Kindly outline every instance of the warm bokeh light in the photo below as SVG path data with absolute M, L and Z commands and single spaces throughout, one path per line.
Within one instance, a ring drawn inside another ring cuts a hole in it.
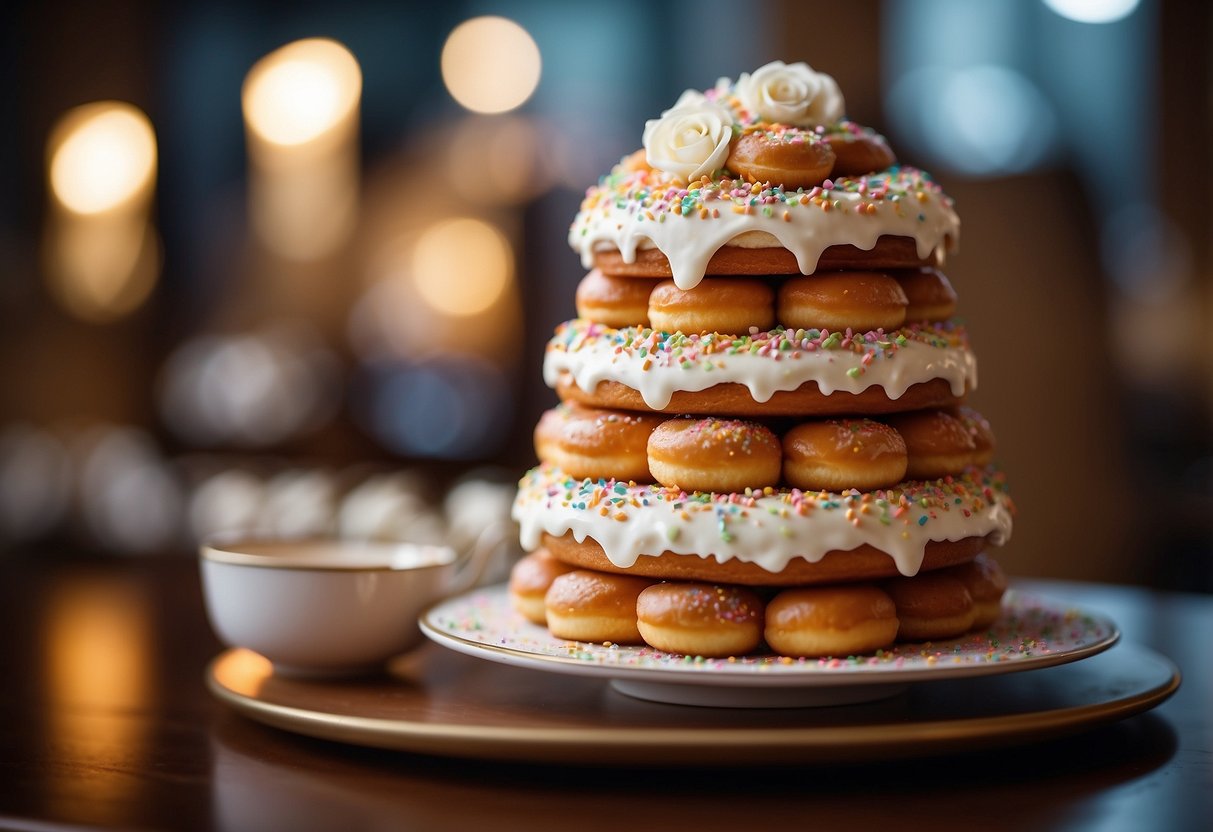
M 248 72 L 243 89 L 243 105 L 249 156 L 249 203 L 251 223 L 258 239 L 276 256 L 295 263 L 317 261 L 336 253 L 350 238 L 357 222 L 359 199 L 359 106 L 362 84 L 361 69 L 350 51 L 335 41 L 320 38 L 295 41 L 265 56 Z M 298 298 L 327 297 L 321 286 L 297 280 L 290 288 Z
M 1045 5 L 1060 15 L 1074 21 L 1084 23 L 1111 23 L 1125 18 L 1139 7 L 1140 0 L 1044 0 Z
M 84 217 L 52 222 L 45 257 L 48 279 L 61 304 L 77 318 L 96 323 L 112 322 L 129 314 L 142 305 L 156 284 L 162 263 L 162 254 L 159 236 L 143 217 L 121 217 Z
M 412 264 L 413 280 L 423 300 L 437 312 L 454 317 L 474 316 L 491 308 L 508 288 L 513 277 L 513 253 L 509 242 L 501 232 L 486 222 L 471 218 L 454 218 L 431 226 L 422 233 L 413 251 Z
M 159 275 L 162 260 L 159 237 L 149 218 L 157 167 L 156 137 L 146 116 L 131 104 L 104 100 L 67 111 L 52 131 L 47 144 L 48 175 L 51 197 L 43 256 L 46 277 L 53 294 L 70 313 L 84 320 L 100 323 L 114 321 L 136 310 L 149 296 Z
M 441 66 L 444 83 L 453 97 L 465 108 L 480 113 L 501 113 L 517 108 L 532 95 L 540 80 L 541 60 L 539 49 L 531 35 L 517 23 L 502 17 L 486 16 L 471 19 L 457 26 L 448 37 L 442 51 Z
M 357 107 L 361 95 L 362 77 L 358 62 L 344 46 L 330 39 L 315 38 L 293 42 L 265 56 L 248 72 L 243 89 L 243 109 L 249 127 L 264 139 L 279 145 L 298 145 L 315 140 L 336 126 Z
M 95 214 L 115 209 L 151 187 L 157 169 L 157 146 L 151 123 L 142 111 L 130 104 L 114 101 L 103 101 L 77 107 L 64 115 L 53 130 L 48 146 L 50 188 L 58 202 L 71 211 L 81 214 Z
M 48 709 L 47 740 L 49 747 L 70 748 L 81 759 L 90 760 L 90 765 L 72 780 L 70 799 L 94 806 L 105 814 L 93 819 L 105 826 L 129 826 L 122 808 L 148 799 L 148 782 L 129 773 L 142 764 L 149 739 L 149 724 L 130 715 L 151 712 L 156 703 L 150 596 L 128 580 L 98 573 L 58 581 L 45 606 L 43 662 L 46 696 L 56 706 Z M 47 799 L 68 805 L 68 794 L 47 795 Z

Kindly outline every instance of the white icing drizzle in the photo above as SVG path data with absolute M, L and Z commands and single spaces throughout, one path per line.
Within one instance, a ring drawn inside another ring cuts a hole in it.
M 823 251 L 831 246 L 847 244 L 870 251 L 884 235 L 914 238 L 919 258 L 924 259 L 959 236 L 959 219 L 948 198 L 938 191 L 916 190 L 876 200 L 865 186 L 865 193 L 840 189 L 859 180 L 842 180 L 827 194 L 832 210 L 823 210 L 815 204 L 786 205 L 784 192 L 778 202 L 746 207 L 745 198 L 732 199 L 727 194 L 694 204 L 710 209 L 706 218 L 696 210 L 686 215 L 670 211 L 690 191 L 680 190 L 650 209 L 617 182 L 613 188 L 610 179 L 590 191 L 569 232 L 569 244 L 580 253 L 584 267 L 591 268 L 596 250 L 618 250 L 627 264 L 635 262 L 637 249 L 656 248 L 669 260 L 674 281 L 683 290 L 698 286 L 715 251 L 726 245 L 748 248 L 784 247 L 795 255 L 801 273 L 812 274 Z M 919 172 L 906 168 L 901 170 L 916 176 Z M 871 205 L 873 213 L 858 210 Z
M 956 397 L 977 387 L 976 359 L 962 337 L 942 337 L 936 345 L 918 339 L 924 333 L 946 333 L 945 325 L 923 330 L 903 330 L 898 333 L 867 333 L 878 341 L 864 341 L 865 335 L 856 336 L 865 346 L 861 351 L 819 348 L 820 334 L 806 349 L 802 338 L 793 349 L 778 349 L 782 334 L 761 342 L 775 346 L 758 352 L 740 351 L 733 355 L 721 347 L 708 352 L 704 338 L 677 336 L 685 346 L 669 349 L 650 347 L 661 335 L 647 330 L 612 330 L 577 319 L 561 326 L 545 351 L 544 380 L 553 389 L 566 372 L 581 390 L 592 392 L 601 381 L 616 381 L 638 391 L 648 406 L 658 411 L 668 406 L 675 392 L 698 392 L 728 382 L 743 384 L 757 403 L 768 401 L 776 392 L 795 390 L 807 382 L 815 382 L 825 396 L 837 392 L 858 393 L 874 385 L 882 387 L 889 398 L 898 399 L 913 385 L 944 378 Z M 904 344 L 891 340 L 900 335 Z
M 908 482 L 891 491 L 808 494 L 793 490 L 777 491 L 769 495 L 687 495 L 658 486 L 645 486 L 567 479 L 556 469 L 541 465 L 524 476 L 511 514 L 520 525 L 522 546 L 529 552 L 539 546 L 543 532 L 557 537 L 571 532 L 578 543 L 592 537 L 615 566 L 629 569 L 642 554 L 657 555 L 667 551 L 681 555 L 750 562 L 776 574 L 797 557 L 816 563 L 830 551 L 848 551 L 866 544 L 890 555 L 902 575 L 916 575 L 922 563 L 926 543 L 987 536 L 994 545 L 1002 545 L 1010 538 L 1013 508 L 999 472 L 973 468 L 951 482 Z

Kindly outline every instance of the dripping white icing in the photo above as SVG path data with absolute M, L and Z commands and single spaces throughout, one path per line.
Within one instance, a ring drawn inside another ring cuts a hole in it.
M 959 219 L 949 200 L 917 170 L 902 167 L 891 174 L 899 189 L 877 199 L 878 188 L 865 185 L 868 178 L 840 180 L 832 191 L 813 190 L 827 195 L 830 211 L 779 190 L 762 192 L 757 196 L 733 197 L 730 191 L 704 189 L 715 197 L 690 203 L 695 209 L 683 215 L 680 201 L 698 191 L 658 185 L 644 187 L 639 175 L 608 180 L 590 191 L 569 231 L 569 244 L 580 253 L 584 267 L 591 268 L 596 250 L 618 250 L 626 263 L 635 262 L 637 249 L 656 248 L 669 260 L 674 282 L 687 290 L 699 284 L 714 253 L 724 245 L 752 248 L 784 247 L 793 253 L 803 274 L 813 274 L 822 253 L 831 246 L 848 244 L 870 251 L 882 235 L 914 238 L 920 260 L 928 258 L 934 251 L 959 240 Z M 772 199 L 770 203 L 749 204 L 754 199 Z M 864 182 L 863 193 L 843 188 L 858 188 Z
M 552 388 L 566 372 L 583 391 L 593 391 L 601 381 L 616 381 L 639 392 L 648 407 L 659 410 L 668 406 L 675 392 L 698 392 L 728 382 L 745 385 L 756 402 L 766 402 L 777 392 L 795 390 L 807 382 L 815 382 L 825 396 L 837 392 L 858 393 L 877 384 L 891 400 L 899 398 L 913 385 L 938 379 L 946 380 L 955 396 L 977 387 L 976 358 L 960 338 L 939 339 L 934 343 L 918 340 L 919 332 L 903 330 L 904 343 L 893 347 L 894 341 L 867 342 L 863 351 L 815 348 L 778 349 L 781 337 L 774 335 L 774 348 L 758 352 L 741 351 L 734 354 L 719 346 L 708 352 L 705 338 L 676 336 L 684 346 L 668 350 L 657 334 L 642 330 L 613 330 L 576 320 L 563 325 L 549 343 L 544 360 L 544 380 Z M 895 338 L 898 334 L 870 333 L 878 339 Z M 880 348 L 879 343 L 890 344 L 889 349 Z
M 995 546 L 1008 541 L 1012 527 L 1011 507 L 1000 473 L 973 468 L 951 482 L 907 482 L 893 490 L 867 493 L 811 494 L 784 490 L 765 496 L 683 494 L 658 486 L 643 486 L 567 479 L 551 466 L 540 466 L 523 477 L 512 515 L 520 525 L 522 546 L 529 551 L 538 547 L 543 533 L 559 536 L 571 532 L 578 543 L 592 537 L 615 566 L 630 568 L 640 555 L 666 553 L 754 563 L 775 574 L 797 557 L 816 563 L 829 551 L 847 551 L 866 544 L 890 555 L 902 575 L 917 574 L 928 541 L 952 541 L 988 535 Z

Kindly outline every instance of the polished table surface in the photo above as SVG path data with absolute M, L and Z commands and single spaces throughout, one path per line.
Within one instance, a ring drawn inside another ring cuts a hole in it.
M 247 721 L 211 698 L 203 685 L 204 667 L 221 648 L 205 622 L 195 564 L 181 559 L 87 562 L 56 560 L 47 555 L 0 562 L 0 828 L 40 830 L 93 828 L 274 830 L 349 829 L 484 829 L 761 828 L 793 823 L 796 828 L 1026 829 L 1213 830 L 1213 597 L 1155 593 L 1133 588 L 1036 581 L 1027 588 L 1103 611 L 1119 623 L 1127 640 L 1149 646 L 1176 661 L 1185 677 L 1178 694 L 1154 711 L 1067 738 L 1020 747 L 907 761 L 860 765 L 653 769 L 502 764 L 378 751 L 305 738 Z

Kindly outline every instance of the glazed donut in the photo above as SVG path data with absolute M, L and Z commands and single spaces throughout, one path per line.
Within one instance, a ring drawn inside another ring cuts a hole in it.
M 886 169 L 896 163 L 896 158 L 883 136 L 868 128 L 844 119 L 821 137 L 831 148 L 836 158 L 830 175 L 835 178 L 858 176 Z
M 672 653 L 709 657 L 739 656 L 754 651 L 761 640 L 763 613 L 762 601 L 753 591 L 737 587 L 724 587 L 701 583 L 663 583 L 650 586 L 640 593 L 636 606 L 639 630 L 645 642 L 656 649 Z
M 643 641 L 637 626 L 636 601 L 641 592 L 654 582 L 646 578 L 581 570 L 577 570 L 556 576 L 545 597 L 545 610 L 548 629 L 556 637 L 579 641 L 637 644 Z
M 924 268 L 915 270 L 901 270 L 891 273 L 902 289 L 908 301 L 905 318 L 906 322 L 931 322 L 947 320 L 955 313 L 957 302 L 957 294 L 944 274 L 935 268 Z
M 1007 586 L 1006 578 L 999 564 L 984 553 L 979 555 L 971 562 L 942 570 L 939 574 L 950 576 L 960 581 L 968 591 L 974 602 L 975 613 L 972 629 L 983 629 L 994 623 L 1001 613 L 1001 600 Z
M 861 413 L 872 415 L 894 413 L 899 411 L 959 404 L 961 398 L 953 394 L 947 380 L 935 379 L 913 385 L 898 398 L 890 399 L 882 387 L 872 386 L 856 394 L 843 391 L 823 394 L 815 382 L 807 382 L 793 391 L 777 391 L 766 402 L 757 402 L 745 385 L 734 383 L 721 383 L 701 391 L 675 391 L 667 405 L 656 409 L 649 406 L 639 391 L 616 381 L 602 381 L 591 391 L 582 390 L 567 372 L 558 379 L 555 389 L 561 400 L 603 408 L 701 415 L 714 414 L 744 417 L 795 416 L 825 416 Z
M 993 458 L 995 447 L 995 439 L 989 423 L 980 413 L 968 406 L 959 406 L 948 411 L 958 418 L 974 441 L 975 449 L 973 464 L 981 466 L 989 465 Z
M 830 145 L 812 132 L 779 126 L 768 130 L 753 130 L 742 135 L 733 142 L 725 167 L 749 182 L 770 183 L 792 190 L 820 185 L 830 175 L 835 163 L 835 154 Z
M 905 443 L 909 459 L 906 475 L 908 479 L 927 480 L 960 473 L 967 466 L 974 464 L 976 456 L 976 442 L 961 419 L 944 410 L 923 410 L 918 412 L 890 415 L 887 420 L 901 435 Z
M 778 294 L 778 321 L 789 328 L 818 329 L 841 331 L 849 328 L 859 332 L 882 329 L 890 331 L 901 327 L 906 318 L 907 298 L 897 281 L 888 275 L 874 272 L 836 272 L 795 277 L 785 282 Z
M 708 418 L 704 419 L 671 419 L 658 426 L 649 437 L 647 449 L 649 469 L 656 482 L 688 492 L 739 492 L 749 488 L 760 489 L 778 484 L 780 478 L 782 450 L 779 440 L 766 426 L 750 422 Z
M 661 281 L 648 297 L 647 318 L 653 329 L 667 332 L 696 333 L 722 333 L 727 334 L 746 333 L 753 327 L 768 331 L 774 324 L 774 292 L 766 282 L 750 279 L 709 278 L 692 290 L 680 290 L 672 280 Z
M 519 560 L 511 570 L 508 587 L 510 600 L 513 608 L 531 622 L 541 625 L 546 625 L 545 596 L 554 579 L 560 575 L 573 571 L 575 567 L 564 563 L 554 558 L 546 549 L 540 548 Z
M 976 614 L 973 598 L 962 582 L 951 575 L 935 572 L 920 573 L 914 576 L 897 578 L 883 583 L 882 588 L 893 599 L 900 624 L 898 639 L 904 641 L 922 641 L 957 637 L 973 628 Z
M 867 491 L 894 486 L 905 478 L 907 463 L 906 445 L 897 431 L 884 424 L 868 419 L 844 419 L 802 423 L 791 429 L 783 438 L 784 478 L 790 485 L 803 490 L 819 490 L 840 491 L 851 488 Z
M 816 271 L 855 269 L 865 270 L 904 269 L 942 265 L 944 253 L 942 246 L 925 258 L 919 256 L 914 238 L 888 235 L 879 238 L 874 248 L 865 250 L 849 244 L 828 246 L 818 259 Z M 768 248 L 751 248 L 725 244 L 708 259 L 705 275 L 737 276 L 796 275 L 802 273 L 795 255 L 788 249 L 773 245 Z M 658 248 L 644 248 L 636 251 L 633 261 L 627 263 L 618 249 L 595 250 L 592 257 L 594 265 L 606 275 L 624 277 L 670 278 L 672 274 L 669 260 Z
M 765 640 L 772 650 L 786 656 L 818 657 L 823 656 L 843 656 L 867 653 L 892 645 L 898 633 L 899 621 L 894 603 L 888 594 L 873 586 L 863 584 L 791 589 L 781 592 L 770 601 L 766 609 Z
M 681 555 L 668 551 L 655 555 L 641 554 L 634 564 L 625 569 L 614 566 L 597 541 L 589 536 L 579 543 L 571 532 L 561 536 L 542 534 L 542 543 L 558 559 L 581 568 L 611 573 L 645 576 L 656 579 L 697 581 L 755 586 L 786 586 L 813 585 L 893 577 L 898 574 L 895 562 L 888 554 L 870 545 L 863 545 L 850 550 L 829 552 L 820 560 L 813 563 L 798 557 L 776 574 L 755 563 L 733 559 L 724 562 L 695 555 Z M 985 537 L 969 537 L 956 541 L 928 541 L 919 573 L 969 561 L 989 545 Z
M 594 269 L 583 278 L 577 287 L 575 299 L 578 316 L 613 328 L 648 325 L 649 296 L 654 284 L 650 281 L 605 276 L 599 269 Z
M 648 461 L 648 443 L 650 435 L 664 421 L 662 417 L 623 411 L 602 410 L 571 403 L 564 403 L 544 413 L 534 430 L 534 443 L 537 456 L 542 461 L 554 464 L 571 477 L 642 482 L 652 482 Z

